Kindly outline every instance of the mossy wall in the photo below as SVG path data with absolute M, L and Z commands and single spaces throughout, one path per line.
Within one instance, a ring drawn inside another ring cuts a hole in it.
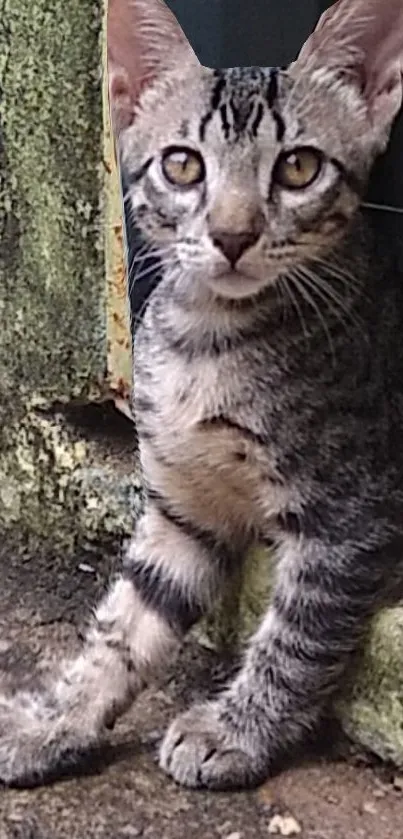
M 1 167 L 0 218 L 1 241 L 0 258 L 1 318 L 0 344 L 2 412 L 13 405 L 13 413 L 21 407 L 15 404 L 22 389 L 48 399 L 81 394 L 103 376 L 106 350 L 103 233 L 101 210 L 103 174 L 103 136 L 100 57 L 103 7 L 90 0 L 39 0 L 4 0 L 0 14 Z
M 96 454 L 80 432 L 72 435 L 61 419 L 42 414 L 54 406 L 81 400 L 83 404 L 110 394 L 110 383 L 122 384 L 118 369 L 110 370 L 109 359 L 117 357 L 126 374 L 129 351 L 124 321 L 119 323 L 118 335 L 113 331 L 116 282 L 109 233 L 109 210 L 117 187 L 104 156 L 108 149 L 105 128 L 106 117 L 103 96 L 102 52 L 105 11 L 103 0 L 3 0 L 0 11 L 0 529 L 40 544 L 50 542 L 55 550 L 80 543 L 80 532 L 93 535 L 108 522 L 108 491 L 102 504 L 87 506 L 88 483 L 84 474 L 93 467 Z M 130 511 L 125 494 L 116 529 L 131 528 L 125 518 Z M 108 527 L 112 531 L 115 502 L 119 495 L 115 478 Z M 120 321 L 123 306 L 121 288 L 118 301 Z M 105 470 L 105 460 L 102 456 L 95 468 Z M 113 474 L 109 470 L 106 481 L 108 487 Z

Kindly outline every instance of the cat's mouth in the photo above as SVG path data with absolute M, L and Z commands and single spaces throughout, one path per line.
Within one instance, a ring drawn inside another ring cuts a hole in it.
M 209 286 L 214 293 L 227 298 L 240 299 L 246 297 L 253 296 L 261 292 L 264 287 L 273 284 L 277 278 L 279 272 L 277 270 L 271 277 L 271 272 L 265 271 L 263 276 L 255 272 L 249 271 L 242 268 L 228 268 L 220 271 L 206 279 Z

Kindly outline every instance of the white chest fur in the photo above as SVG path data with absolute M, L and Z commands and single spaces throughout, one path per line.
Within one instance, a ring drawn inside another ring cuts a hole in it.
M 190 361 L 173 352 L 152 358 L 147 381 L 137 381 L 139 404 L 147 397 L 148 409 L 140 419 L 147 432 L 140 446 L 142 464 L 147 481 L 159 492 L 168 497 L 173 504 L 201 526 L 213 529 L 238 531 L 267 529 L 267 521 L 282 512 L 290 497 L 290 491 L 280 480 L 275 468 L 275 453 L 259 439 L 259 417 L 255 415 L 253 400 L 253 381 L 248 388 L 240 386 L 239 361 L 234 353 L 219 358 L 202 356 Z M 229 422 L 213 421 L 224 416 Z

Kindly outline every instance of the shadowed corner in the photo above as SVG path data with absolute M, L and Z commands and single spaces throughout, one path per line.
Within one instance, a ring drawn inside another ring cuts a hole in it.
M 375 162 L 365 200 L 368 205 L 367 214 L 376 231 L 381 234 L 382 240 L 389 251 L 391 247 L 395 250 L 398 270 L 403 270 L 403 170 L 400 164 L 401 152 L 403 144 L 403 109 L 399 115 L 393 128 L 390 141 L 386 153 Z M 395 213 L 392 208 L 396 208 Z

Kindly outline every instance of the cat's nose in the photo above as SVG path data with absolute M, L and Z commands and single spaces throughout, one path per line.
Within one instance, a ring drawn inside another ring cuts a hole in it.
M 236 214 L 233 206 L 234 202 L 229 202 L 222 207 L 215 208 L 209 217 L 210 229 L 210 235 L 213 243 L 224 255 L 228 260 L 233 268 L 245 251 L 254 246 L 260 238 L 263 232 L 265 224 L 264 214 L 258 209 L 249 207 L 246 202 L 240 206 L 236 205 Z M 226 223 L 222 225 L 218 223 L 224 219 Z
M 212 235 L 212 240 L 214 245 L 221 250 L 221 251 L 231 264 L 234 267 L 244 252 L 255 244 L 260 237 L 261 233 L 257 230 L 251 230 L 249 231 L 234 233 L 230 233 L 226 231 L 214 231 Z

